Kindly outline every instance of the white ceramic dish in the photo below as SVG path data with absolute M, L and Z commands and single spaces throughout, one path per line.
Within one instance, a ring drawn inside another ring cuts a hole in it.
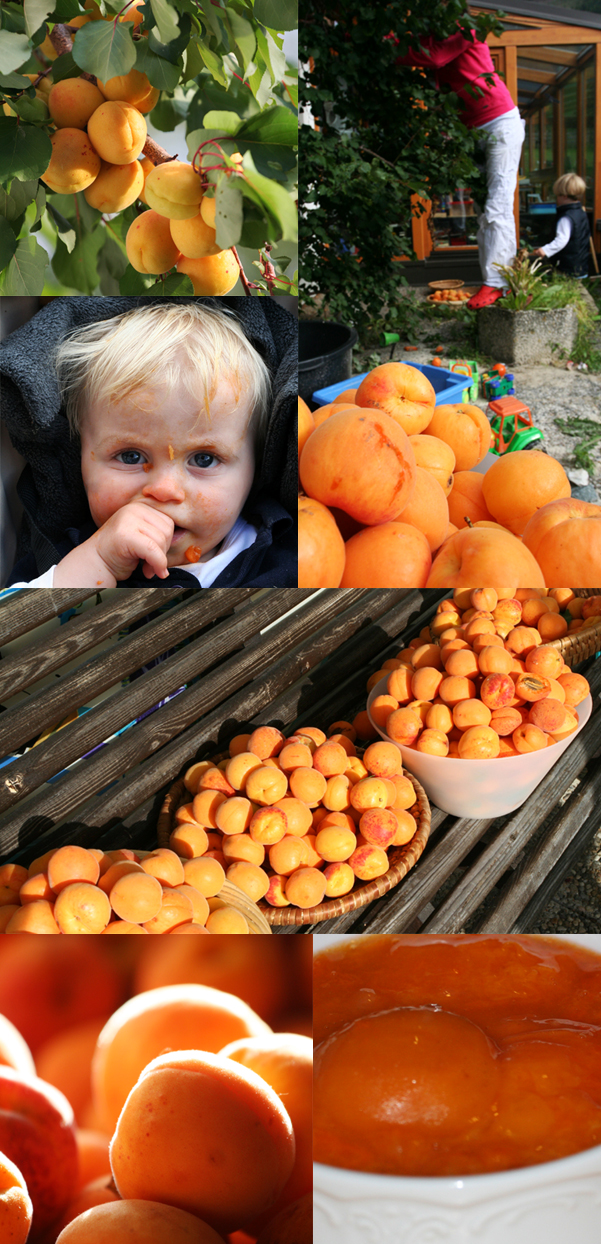
M 601 1237 L 601 1145 L 572 1156 L 533 1167 L 457 1179 L 382 1176 L 314 1164 L 314 1244 L 570 1244 L 599 1244 Z M 601 954 L 601 935 L 553 935 L 560 941 L 585 945 Z M 355 940 L 344 935 L 332 935 L 314 939 L 314 953 L 321 953 L 335 942 Z
M 396 744 L 402 754 L 403 766 L 417 778 L 431 801 L 439 808 L 454 815 L 476 819 L 504 815 L 520 807 L 541 781 L 584 726 L 592 711 L 592 699 L 590 695 L 576 708 L 579 721 L 578 729 L 564 740 L 540 751 L 517 757 L 507 757 L 501 760 L 462 760 L 433 756 Z M 392 742 L 373 720 L 370 713 L 371 704 L 376 696 L 386 693 L 387 677 L 383 677 L 370 693 L 366 704 L 370 720 L 382 739 Z

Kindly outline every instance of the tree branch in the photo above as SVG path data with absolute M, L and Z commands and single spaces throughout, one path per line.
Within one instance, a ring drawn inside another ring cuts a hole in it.
M 177 159 L 177 155 L 173 157 L 152 138 L 148 135 L 141 154 L 147 157 L 156 165 L 163 163 L 170 162 Z

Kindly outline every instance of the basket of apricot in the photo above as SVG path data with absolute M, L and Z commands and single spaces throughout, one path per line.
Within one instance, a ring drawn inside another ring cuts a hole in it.
M 247 894 L 270 925 L 311 924 L 338 916 L 373 901 L 398 884 L 420 857 L 430 833 L 430 807 L 424 791 L 414 775 L 404 772 L 400 750 L 389 742 L 374 742 L 360 756 L 355 747 L 356 730 L 349 722 L 335 722 L 327 733 L 315 727 L 301 727 L 289 737 L 269 725 L 232 738 L 228 754 L 214 761 L 195 762 L 171 788 L 164 805 L 158 829 L 158 842 L 185 856 L 194 857 L 198 868 L 206 861 Z
M 571 670 L 561 650 L 569 627 L 558 611 L 565 588 L 537 594 L 525 588 L 518 597 L 499 598 L 495 589 L 456 590 L 453 599 L 440 602 L 433 622 L 392 660 L 369 680 L 368 716 L 375 732 L 399 747 L 405 765 L 419 778 L 433 803 L 456 816 L 499 816 L 517 809 L 530 795 L 591 715 L 592 703 L 587 679 Z M 589 648 L 581 627 L 574 634 L 574 644 Z M 594 649 L 597 628 L 594 624 L 589 628 Z M 593 610 L 598 597 L 586 603 Z

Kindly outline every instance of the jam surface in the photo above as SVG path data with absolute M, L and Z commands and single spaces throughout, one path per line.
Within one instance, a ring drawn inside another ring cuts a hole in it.
M 459 1176 L 522 1167 L 552 1160 L 601 1144 L 601 954 L 535 935 L 364 936 L 321 952 L 314 961 L 314 1012 L 316 1051 L 314 1087 L 314 1160 L 334 1166 L 394 1175 Z

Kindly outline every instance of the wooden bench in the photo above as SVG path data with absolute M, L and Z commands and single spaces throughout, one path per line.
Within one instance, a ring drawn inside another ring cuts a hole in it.
M 133 589 L 107 593 L 50 589 L 17 593 L 0 604 L 0 758 L 15 756 L 0 769 L 0 861 L 28 862 L 49 848 L 67 842 L 105 847 L 155 845 L 157 816 L 167 787 L 192 761 L 221 749 L 243 728 L 268 723 L 287 729 L 302 723 L 326 726 L 365 707 L 367 676 L 423 628 L 445 593 L 396 590 L 286 591 Z M 595 706 L 590 721 L 523 807 L 509 816 L 493 821 L 458 820 L 433 807 L 431 839 L 421 860 L 396 889 L 368 907 L 332 921 L 277 932 L 459 932 L 476 917 L 477 931 L 526 932 L 598 827 L 601 767 L 593 758 L 601 746 L 601 661 L 591 661 L 585 671 L 592 685 Z M 40 637 L 39 626 L 54 618 L 62 619 Z M 70 722 L 38 742 L 41 735 L 67 718 Z

